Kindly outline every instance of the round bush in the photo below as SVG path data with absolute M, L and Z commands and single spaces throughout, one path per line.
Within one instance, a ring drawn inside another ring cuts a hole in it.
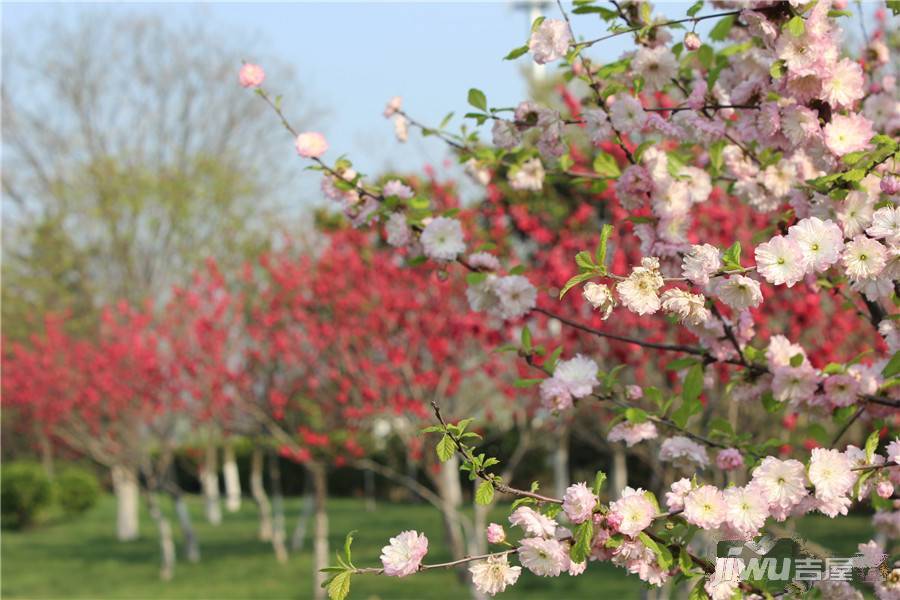
M 51 482 L 40 465 L 28 462 L 15 462 L 4 466 L 0 470 L 0 507 L 2 507 L 2 525 L 6 527 L 19 528 L 26 527 L 34 522 L 36 515 L 50 504 L 52 497 Z
M 57 498 L 60 506 L 67 515 L 74 515 L 83 513 L 95 505 L 100 495 L 100 486 L 96 477 L 93 473 L 81 468 L 69 467 L 57 478 Z

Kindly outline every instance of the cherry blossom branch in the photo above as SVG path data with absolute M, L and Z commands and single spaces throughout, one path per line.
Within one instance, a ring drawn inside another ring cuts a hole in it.
M 473 556 L 468 556 L 455 560 L 442 563 L 428 564 L 420 564 L 417 571 L 424 571 L 434 569 L 449 568 L 463 564 L 479 560 L 485 560 L 493 557 L 504 556 L 518 551 L 518 547 L 510 549 Z M 384 568 L 369 567 L 371 568 L 359 568 L 351 569 L 350 572 L 354 574 L 375 574 L 380 575 L 384 573 Z
M 645 29 L 650 30 L 663 27 L 690 22 L 695 24 L 704 20 L 730 16 L 739 15 L 741 11 L 730 11 L 726 12 L 692 17 L 652 24 L 632 27 L 626 30 L 619 31 L 594 39 L 581 42 L 573 42 L 569 45 L 585 48 L 590 47 L 598 43 L 623 35 L 636 32 Z M 628 21 L 628 19 L 620 11 L 620 15 Z
M 664 351 L 679 352 L 701 356 L 709 359 L 713 362 L 717 361 L 704 349 L 686 345 L 651 342 L 637 338 L 615 334 L 599 330 L 568 318 L 543 308 L 536 307 L 531 311 L 540 313 L 557 320 L 573 328 L 601 337 L 645 347 Z
M 527 491 L 512 487 L 497 481 L 496 477 L 488 473 L 483 469 L 479 469 L 474 472 L 481 479 L 489 483 L 496 491 L 513 495 L 531 498 L 543 502 L 558 504 L 562 504 L 562 500 Z M 447 424 L 440 411 L 439 405 L 436 401 L 432 401 L 431 405 L 436 418 L 444 429 L 445 435 L 449 436 L 459 454 L 468 462 L 473 463 L 474 459 L 470 452 L 461 442 L 458 437 L 448 430 Z

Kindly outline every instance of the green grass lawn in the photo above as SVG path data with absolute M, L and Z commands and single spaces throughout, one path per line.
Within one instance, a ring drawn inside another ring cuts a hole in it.
M 311 597 L 312 566 L 309 543 L 284 566 L 276 562 L 269 545 L 256 540 L 257 515 L 254 503 L 245 501 L 239 514 L 226 513 L 224 523 L 216 528 L 203 521 L 201 502 L 192 497 L 189 504 L 201 544 L 202 558 L 199 564 L 178 563 L 174 579 L 166 584 L 158 579 L 158 559 L 155 529 L 146 514 L 142 513 L 142 540 L 121 544 L 114 538 L 114 501 L 106 496 L 99 505 L 83 516 L 68 521 L 56 520 L 26 532 L 4 532 L 2 539 L 2 577 L 0 589 L 3 598 L 190 599 L 254 599 L 259 598 L 298 599 Z M 330 502 L 331 547 L 340 549 L 346 531 L 359 529 L 354 542 L 354 562 L 359 566 L 374 566 L 388 537 L 406 528 L 416 528 L 430 536 L 428 563 L 450 559 L 444 546 L 439 514 L 428 505 L 380 504 L 376 512 L 365 512 L 361 500 L 335 499 Z M 608 564 L 593 563 L 584 575 L 547 580 L 525 573 L 508 597 L 538 599 L 637 598 L 641 583 Z M 467 598 L 467 591 L 452 572 L 432 571 L 403 579 L 359 575 L 352 580 L 351 599 L 384 599 Z M 868 540 L 871 533 L 870 520 L 861 516 L 836 520 L 812 517 L 801 523 L 800 532 L 825 546 L 852 554 L 858 542 Z M 288 499 L 287 514 L 291 522 L 299 512 L 300 499 Z M 494 520 L 503 519 L 502 506 Z

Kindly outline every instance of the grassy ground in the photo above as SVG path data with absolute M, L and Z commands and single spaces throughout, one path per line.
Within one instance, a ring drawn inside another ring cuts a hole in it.
M 288 564 L 278 565 L 269 546 L 255 539 L 257 513 L 253 504 L 245 501 L 239 514 L 226 514 L 224 523 L 216 528 L 203 522 L 200 500 L 191 498 L 190 506 L 201 543 L 202 559 L 199 564 L 178 563 L 173 582 L 159 582 L 155 531 L 146 514 L 142 514 L 142 540 L 120 544 L 114 537 L 114 502 L 108 497 L 86 515 L 70 521 L 54 520 L 28 532 L 4 532 L 2 540 L 2 576 L 0 594 L 4 598 L 56 599 L 61 598 L 132 599 L 157 598 L 188 599 L 298 599 L 311 597 L 312 566 L 308 543 L 303 552 L 292 555 Z M 354 562 L 359 566 L 378 564 L 380 549 L 390 535 L 410 526 L 427 533 L 430 540 L 429 563 L 448 559 L 438 514 L 427 505 L 380 505 L 377 513 L 366 512 L 358 500 L 336 499 L 330 503 L 331 547 L 339 548 L 347 531 L 359 529 L 354 544 Z M 511 597 L 535 599 L 637 598 L 640 582 L 607 564 L 592 564 L 583 577 L 545 580 L 524 572 Z M 432 571 L 402 580 L 371 576 L 353 578 L 351 599 L 452 599 L 468 597 L 453 573 Z M 829 548 L 852 553 L 857 542 L 868 540 L 871 532 L 868 518 L 856 517 L 835 520 L 808 518 L 800 526 L 801 533 Z M 287 509 L 290 521 L 299 513 L 299 500 L 289 499 Z M 495 520 L 503 518 L 499 510 Z

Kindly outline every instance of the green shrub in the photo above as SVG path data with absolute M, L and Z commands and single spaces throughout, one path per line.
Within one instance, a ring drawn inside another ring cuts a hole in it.
M 95 475 L 90 471 L 76 467 L 69 467 L 59 475 L 56 481 L 56 495 L 59 505 L 67 515 L 75 515 L 85 512 L 96 504 L 101 492 L 99 483 Z
M 0 521 L 4 527 L 21 528 L 26 527 L 34 522 L 36 515 L 50 504 L 52 499 L 52 490 L 50 481 L 42 467 L 38 464 L 27 462 L 15 462 L 1 466 L 0 472 L 0 506 L 2 518 Z

